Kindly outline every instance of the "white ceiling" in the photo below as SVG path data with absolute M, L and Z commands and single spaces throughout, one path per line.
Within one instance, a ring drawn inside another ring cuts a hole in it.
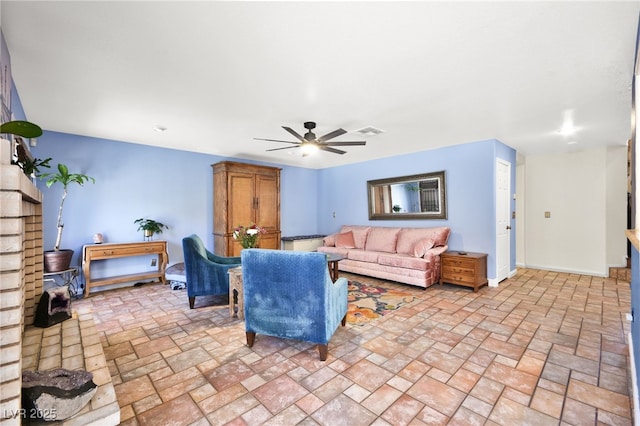
M 48 130 L 199 152 L 315 168 L 323 168 L 495 137 L 524 155 L 585 149 L 605 145 L 624 145 L 630 136 L 631 88 L 640 1 L 468 2 L 307 2 L 121 1 L 117 2 L 0 1 L 1 26 L 10 49 L 13 77 L 28 119 Z M 367 140 L 366 147 L 348 147 L 344 156 L 325 152 L 302 159 L 298 149 L 265 152 L 286 144 L 252 140 L 256 137 L 295 141 L 281 126 L 288 126 L 302 134 L 304 121 L 317 121 L 317 136 L 341 127 L 350 132 L 371 125 L 386 132 L 373 138 L 350 133 L 334 140 Z M 577 132 L 571 139 L 557 133 L 565 117 L 572 118 Z M 154 125 L 166 126 L 166 133 L 153 132 Z

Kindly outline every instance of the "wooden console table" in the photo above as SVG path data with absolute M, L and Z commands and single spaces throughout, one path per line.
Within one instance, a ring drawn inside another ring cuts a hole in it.
M 108 285 L 157 278 L 160 282 L 165 283 L 165 271 L 168 261 L 167 245 L 166 241 L 146 241 L 144 242 L 122 243 L 116 243 L 85 245 L 83 249 L 82 266 L 86 285 L 85 292 L 86 296 L 89 296 L 91 287 Z M 148 271 L 137 273 L 101 278 L 91 279 L 91 261 L 147 255 L 158 255 L 158 267 L 157 271 Z

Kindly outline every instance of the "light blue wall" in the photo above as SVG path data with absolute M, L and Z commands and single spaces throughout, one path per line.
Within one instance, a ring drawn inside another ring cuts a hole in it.
M 514 164 L 515 151 L 497 141 L 489 140 L 320 170 L 261 163 L 281 168 L 281 217 L 283 236 L 334 233 L 344 224 L 370 224 L 380 226 L 451 226 L 452 232 L 449 242 L 452 249 L 489 253 L 488 277 L 495 277 L 494 259 L 495 253 L 495 162 L 498 155 Z M 64 230 L 62 247 L 76 250 L 72 264 L 79 265 L 82 246 L 92 242 L 93 233 L 103 233 L 106 242 L 140 241 L 144 238 L 132 221 L 140 217 L 150 217 L 170 226 L 158 237 L 168 241 L 170 264 L 182 261 L 181 239 L 192 232 L 200 235 L 208 248 L 213 249 L 212 227 L 213 207 L 211 164 L 226 160 L 248 161 L 216 156 L 46 131 L 31 152 L 38 158 L 53 157 L 52 165 L 66 164 L 71 172 L 84 173 L 95 178 L 97 183 L 71 187 L 64 209 Z M 367 180 L 429 172 L 441 170 L 446 171 L 448 220 L 368 221 L 366 185 Z M 62 190 L 56 186 L 47 188 L 41 180 L 38 184 L 44 194 L 44 247 L 46 251 L 54 246 L 56 217 Z M 119 262 L 96 264 L 95 276 L 108 275 L 138 271 L 141 260 L 123 259 Z M 515 253 L 511 259 L 515 266 Z
M 633 319 L 631 323 L 631 333 L 633 344 L 633 351 L 635 359 L 635 365 L 636 383 L 640 383 L 640 329 L 640 322 L 639 318 L 640 312 L 640 258 L 638 250 L 635 246 L 632 246 L 631 251 L 631 280 L 630 284 L 631 288 L 631 314 Z
M 495 214 L 495 173 L 497 157 L 511 163 L 512 192 L 515 192 L 515 150 L 495 140 L 487 140 L 365 162 L 321 170 L 319 198 L 320 213 L 319 218 L 319 231 L 326 234 L 337 232 L 343 224 L 386 226 L 412 226 L 416 227 L 449 226 L 452 230 L 449 242 L 450 249 L 488 253 L 488 278 L 495 278 L 495 253 L 496 249 Z M 440 171 L 445 171 L 448 218 L 444 220 L 378 220 L 372 221 L 368 220 L 366 182 L 369 180 Z M 512 241 L 511 270 L 515 270 L 515 221 L 512 221 Z M 512 200 L 512 211 L 516 206 Z
M 80 265 L 82 245 L 92 243 L 93 233 L 103 233 L 106 242 L 142 241 L 143 237 L 132 221 L 140 217 L 152 218 L 170 226 L 157 239 L 167 240 L 170 264 L 183 261 L 181 241 L 184 236 L 195 233 L 201 237 L 209 249 L 213 250 L 213 206 L 212 163 L 236 159 L 177 150 L 50 132 L 45 132 L 31 152 L 38 158 L 53 157 L 52 166 L 56 167 L 58 163 L 66 164 L 72 173 L 83 173 L 95 178 L 96 183 L 70 187 L 63 214 L 64 227 L 62 248 L 72 248 L 75 252 L 72 265 Z M 282 168 L 281 193 L 283 236 L 317 232 L 316 204 L 317 172 L 309 169 L 252 162 Z M 44 250 L 52 249 L 55 241 L 57 213 L 63 189 L 57 184 L 48 189 L 43 181 L 39 181 L 38 186 L 44 193 Z M 123 259 L 102 264 L 96 263 L 95 276 L 119 274 L 140 270 L 141 259 Z

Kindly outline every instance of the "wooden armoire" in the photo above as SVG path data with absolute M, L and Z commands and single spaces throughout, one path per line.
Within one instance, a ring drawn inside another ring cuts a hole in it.
M 227 161 L 212 164 L 213 172 L 213 205 L 214 253 L 223 256 L 239 256 L 242 246 L 233 237 L 233 232 L 236 227 L 241 225 L 246 226 L 256 224 L 266 229 L 267 233 L 262 235 L 259 240 L 259 248 L 280 249 L 281 242 L 280 217 L 280 173 L 281 169 L 277 168 Z

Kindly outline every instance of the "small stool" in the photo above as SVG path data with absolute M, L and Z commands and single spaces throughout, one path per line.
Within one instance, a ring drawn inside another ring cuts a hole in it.
M 166 282 L 170 284 L 172 290 L 178 290 L 186 288 L 186 275 L 184 269 L 184 261 L 173 265 L 166 269 L 165 274 L 165 278 Z
M 236 267 L 228 270 L 229 278 L 229 305 L 230 317 L 236 317 L 236 306 L 237 308 L 237 317 L 240 319 L 244 319 L 244 310 L 243 289 L 242 270 L 241 266 Z

